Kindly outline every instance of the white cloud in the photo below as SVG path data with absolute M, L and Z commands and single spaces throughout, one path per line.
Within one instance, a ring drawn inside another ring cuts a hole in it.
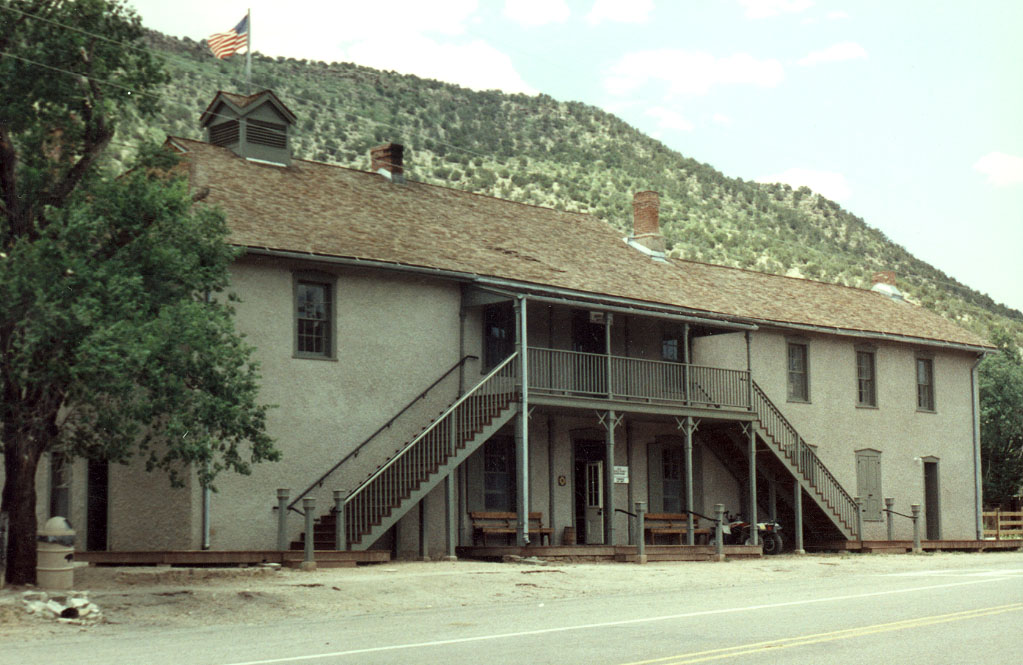
M 631 53 L 624 56 L 613 66 L 605 80 L 605 87 L 613 95 L 627 95 L 650 83 L 666 85 L 669 93 L 677 95 L 703 95 L 716 85 L 754 85 L 762 87 L 774 87 L 784 79 L 784 68 L 778 60 L 759 60 L 746 53 L 739 53 L 723 58 L 719 58 L 704 52 L 693 52 L 676 49 L 659 49 Z
M 653 0 L 596 0 L 590 12 L 586 18 L 587 22 L 593 25 L 606 21 L 620 23 L 644 23 L 648 21 L 650 14 L 654 8 Z
M 721 113 L 715 113 L 712 117 L 713 124 L 721 126 L 732 126 L 732 119 L 728 116 Z
M 991 152 L 979 159 L 973 166 L 975 170 L 988 176 L 988 182 L 996 186 L 1002 186 L 1016 184 L 1023 184 L 1023 158 L 999 152 Z
M 848 199 L 851 195 L 851 190 L 844 175 L 838 173 L 797 168 L 791 168 L 781 173 L 756 178 L 756 182 L 763 183 L 780 183 L 787 184 L 794 188 L 805 186 L 833 201 L 842 201 Z
M 836 10 L 828 13 L 826 18 L 829 20 L 841 20 L 848 19 L 849 15 L 846 11 L 840 10 Z
M 751 19 L 758 19 L 771 17 L 784 13 L 798 13 L 806 10 L 814 5 L 813 0 L 739 0 L 739 4 L 745 8 L 745 17 Z
M 334 38 L 328 41 L 342 41 L 374 39 L 382 43 L 390 43 L 390 35 L 410 32 L 421 33 L 427 32 L 448 35 L 465 35 L 467 22 L 478 9 L 478 0 L 450 0 L 445 2 L 443 11 L 438 11 L 433 3 L 416 0 L 390 0 L 386 3 L 346 3 L 342 15 L 338 15 L 335 3 L 316 0 L 303 6 L 303 12 L 295 12 L 284 3 L 273 9 L 267 8 L 261 15 L 257 10 L 253 11 L 254 39 L 267 39 L 279 32 L 280 24 L 266 15 L 272 11 L 279 12 L 286 23 L 300 23 L 316 32 L 333 34 Z M 308 33 L 293 31 L 290 36 L 300 45 L 308 41 Z M 309 20 L 309 16 L 321 14 L 331 19 L 320 23 Z M 264 27 L 261 32 L 255 32 L 261 24 L 256 22 L 261 20 Z M 288 18 L 287 14 L 298 14 L 298 19 Z
M 566 21 L 569 17 L 571 12 L 564 0 L 505 0 L 503 12 L 504 16 L 524 26 L 539 26 L 551 23 L 560 23 Z M 424 5 L 431 6 L 429 1 Z
M 646 115 L 657 119 L 659 128 L 682 131 L 691 131 L 695 128 L 692 123 L 676 111 L 663 107 L 650 107 L 645 113 Z
M 812 52 L 798 61 L 798 64 L 802 66 L 811 66 L 822 63 L 845 61 L 857 59 L 864 59 L 868 57 L 867 51 L 860 45 L 854 42 L 844 42 L 835 44 L 823 50 Z
M 346 57 L 362 65 L 383 70 L 392 70 L 453 83 L 477 90 L 496 88 L 509 93 L 519 92 L 531 95 L 538 93 L 524 81 L 515 69 L 509 56 L 483 41 L 477 40 L 463 44 L 440 43 L 422 35 L 409 34 L 401 36 L 401 48 L 381 49 L 379 42 L 369 40 L 350 45 L 343 51 Z

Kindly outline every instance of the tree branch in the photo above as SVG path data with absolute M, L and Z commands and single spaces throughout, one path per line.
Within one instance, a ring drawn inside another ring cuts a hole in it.
M 19 219 L 21 211 L 17 194 L 16 168 L 17 155 L 6 124 L 0 124 L 0 211 L 7 218 L 9 226 L 8 235 L 11 237 L 0 239 L 0 243 L 7 245 L 11 238 L 16 237 L 24 232 L 23 221 Z

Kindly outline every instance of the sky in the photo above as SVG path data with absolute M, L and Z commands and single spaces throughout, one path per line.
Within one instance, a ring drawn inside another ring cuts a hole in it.
M 561 101 L 579 101 L 605 109 L 686 156 L 708 164 L 732 178 L 806 186 L 835 201 L 946 274 L 1016 309 L 1023 310 L 1023 43 L 1023 3 L 1018 0 L 838 0 L 390 0 L 382 2 L 339 0 L 175 0 L 129 0 L 148 28 L 195 41 L 234 27 L 251 7 L 252 48 L 264 55 L 346 62 L 442 80 L 471 88 L 548 95 Z

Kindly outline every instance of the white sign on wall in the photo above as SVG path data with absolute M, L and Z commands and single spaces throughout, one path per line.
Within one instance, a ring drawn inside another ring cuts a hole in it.
M 629 466 L 616 466 L 613 467 L 613 480 L 615 484 L 629 484 Z

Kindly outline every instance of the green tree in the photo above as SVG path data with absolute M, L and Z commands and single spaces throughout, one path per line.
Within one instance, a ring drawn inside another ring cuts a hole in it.
M 159 148 L 146 151 L 135 170 L 119 178 L 104 177 L 96 166 L 120 119 L 131 113 L 152 114 L 164 74 L 139 46 L 143 31 L 137 17 L 119 2 L 12 0 L 0 11 L 0 80 L 0 236 L 0 441 L 5 462 L 1 510 L 10 516 L 7 579 L 14 584 L 34 582 L 36 559 L 36 469 L 45 451 L 117 462 L 142 454 L 149 468 L 166 470 L 173 485 L 194 470 L 206 485 L 222 470 L 248 472 L 250 463 L 279 456 L 265 432 L 266 407 L 257 404 L 257 369 L 251 361 L 251 351 L 234 331 L 231 310 L 223 294 L 234 252 L 225 242 L 227 230 L 221 214 L 193 201 L 183 180 L 172 178 L 174 157 Z
M 1023 359 L 1014 340 L 1006 332 L 996 331 L 993 335 L 993 342 L 999 347 L 999 351 L 985 358 L 979 369 L 979 386 L 981 409 L 981 432 L 983 489 L 985 502 L 992 506 L 1004 503 L 1023 489 Z

